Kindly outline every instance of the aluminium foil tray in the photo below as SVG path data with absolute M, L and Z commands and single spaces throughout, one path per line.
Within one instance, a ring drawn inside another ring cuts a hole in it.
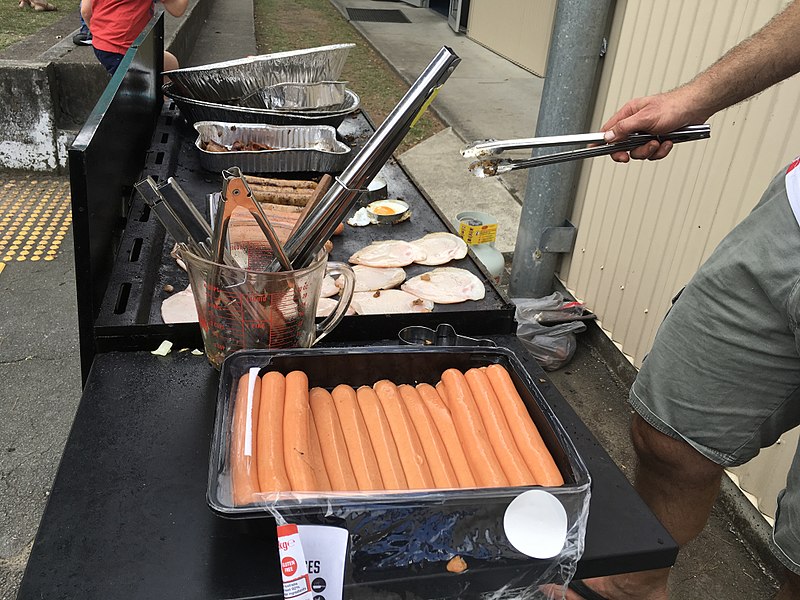
M 169 77 L 176 93 L 182 96 L 197 100 L 223 103 L 242 98 L 259 90 L 276 84 L 288 82 L 307 83 L 322 81 L 334 81 L 339 78 L 350 50 L 356 44 L 346 43 L 275 53 L 169 71 L 163 73 Z
M 259 123 L 277 125 L 329 125 L 337 128 L 347 116 L 357 111 L 360 106 L 360 97 L 350 89 L 346 90 L 345 100 L 341 105 L 325 110 L 308 110 L 295 112 L 279 110 L 252 108 L 192 99 L 176 93 L 172 83 L 168 83 L 163 86 L 164 94 L 175 101 L 180 111 L 190 124 L 200 121 L 214 121 L 244 123 Z
M 200 164 L 207 171 L 218 172 L 236 166 L 249 173 L 315 172 L 326 173 L 341 173 L 351 158 L 351 148 L 337 140 L 336 129 L 330 126 L 280 126 L 257 124 L 204 121 L 193 124 L 198 133 L 195 145 L 200 153 Z M 244 144 L 254 142 L 274 148 L 269 150 L 214 152 L 204 149 L 204 145 L 210 141 L 228 147 L 238 141 Z

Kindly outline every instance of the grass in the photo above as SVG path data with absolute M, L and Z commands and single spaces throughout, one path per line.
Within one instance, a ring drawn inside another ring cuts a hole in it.
M 341 43 L 352 43 L 356 45 L 350 52 L 341 78 L 361 97 L 361 106 L 375 124 L 379 125 L 402 97 L 409 87 L 328 0 L 254 0 L 256 41 L 259 53 L 268 53 Z M 399 154 L 444 128 L 443 124 L 429 112 L 422 117 L 397 149 Z
M 52 24 L 62 18 L 66 14 L 79 8 L 80 0 L 50 0 L 51 4 L 57 7 L 57 11 L 38 12 L 28 7 L 22 9 L 18 8 L 18 0 L 1 0 L 0 5 L 0 51 L 22 39 Z M 75 25 L 76 30 L 80 25 L 79 20 Z

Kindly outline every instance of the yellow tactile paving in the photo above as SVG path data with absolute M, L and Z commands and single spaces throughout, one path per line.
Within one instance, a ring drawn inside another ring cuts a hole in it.
M 58 257 L 60 248 L 71 223 L 70 194 L 68 178 L 41 174 L 22 174 L 16 176 L 0 178 L 0 273 L 8 263 L 24 262 L 51 261 Z

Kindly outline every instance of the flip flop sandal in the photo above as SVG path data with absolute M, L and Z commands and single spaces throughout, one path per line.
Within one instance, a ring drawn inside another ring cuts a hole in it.
M 590 588 L 580 580 L 573 580 L 568 584 L 568 588 L 580 595 L 585 600 L 608 600 L 608 599 Z

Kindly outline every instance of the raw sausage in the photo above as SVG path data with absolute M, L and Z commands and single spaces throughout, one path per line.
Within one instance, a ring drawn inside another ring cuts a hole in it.
M 460 487 L 467 488 L 478 487 L 457 433 L 449 410 L 434 387 L 425 383 L 420 383 L 416 388 L 429 412 L 445 446 Z
M 494 364 L 488 367 L 486 372 L 506 417 L 515 440 L 522 455 L 538 484 L 545 486 L 558 486 L 563 485 L 564 481 L 561 474 L 528 412 L 508 372 L 502 365 Z
M 479 369 L 474 368 L 466 371 L 465 376 L 478 408 L 490 441 L 502 468 L 511 485 L 517 486 L 524 485 L 533 485 L 537 483 L 531 472 L 520 453 L 498 400 L 486 374 Z
M 444 443 L 435 424 L 418 391 L 413 386 L 404 384 L 397 387 L 420 441 L 433 478 L 434 485 L 438 488 L 458 488 L 459 484 Z
M 325 467 L 320 441 L 317 432 L 313 412 L 309 411 L 311 453 L 311 465 L 315 478 L 318 491 L 328 492 L 332 490 L 332 486 Z
M 434 481 L 418 435 L 395 384 L 388 380 L 381 380 L 374 384 L 373 388 L 377 395 L 386 415 L 395 441 L 405 475 L 410 489 L 429 489 L 434 487 Z
M 442 373 L 442 380 L 447 390 L 450 411 L 459 436 L 478 484 L 483 487 L 500 487 L 509 485 L 508 480 L 491 445 L 474 399 L 464 375 L 456 369 L 451 368 Z
M 385 490 L 395 490 L 408 489 L 408 485 L 388 420 L 376 393 L 370 386 L 362 386 L 357 391 L 357 400 L 368 429 L 370 441 L 375 452 Z
M 449 407 L 449 402 L 447 394 L 447 391 L 443 382 L 439 381 L 436 385 L 435 388 L 442 402 L 444 403 L 445 407 Z
M 285 381 L 286 385 L 283 430 L 284 459 L 288 477 L 294 491 L 314 491 L 320 488 L 316 479 L 312 462 L 311 413 L 309 403 L 308 380 L 306 374 L 301 371 L 292 371 L 286 375 Z
M 261 391 L 258 424 L 257 452 L 258 462 L 258 479 L 261 492 L 269 492 L 290 491 L 291 487 L 285 467 L 283 445 L 283 421 L 285 390 L 285 378 L 280 372 L 270 371 L 261 377 Z
M 338 385 L 331 393 L 343 432 L 350 460 L 358 485 L 358 489 L 364 491 L 384 489 L 376 454 L 370 442 L 366 423 L 359 407 L 355 390 L 347 385 Z
M 231 483 L 234 506 L 242 506 L 258 500 L 255 496 L 259 491 L 256 438 L 258 430 L 258 422 L 261 381 L 257 374 L 259 369 L 252 369 L 239 379 L 233 409 L 231 449 Z
M 325 468 L 333 491 L 357 491 L 358 486 L 349 457 L 345 438 L 331 394 L 323 388 L 315 387 L 310 390 L 310 404 L 320 445 Z

